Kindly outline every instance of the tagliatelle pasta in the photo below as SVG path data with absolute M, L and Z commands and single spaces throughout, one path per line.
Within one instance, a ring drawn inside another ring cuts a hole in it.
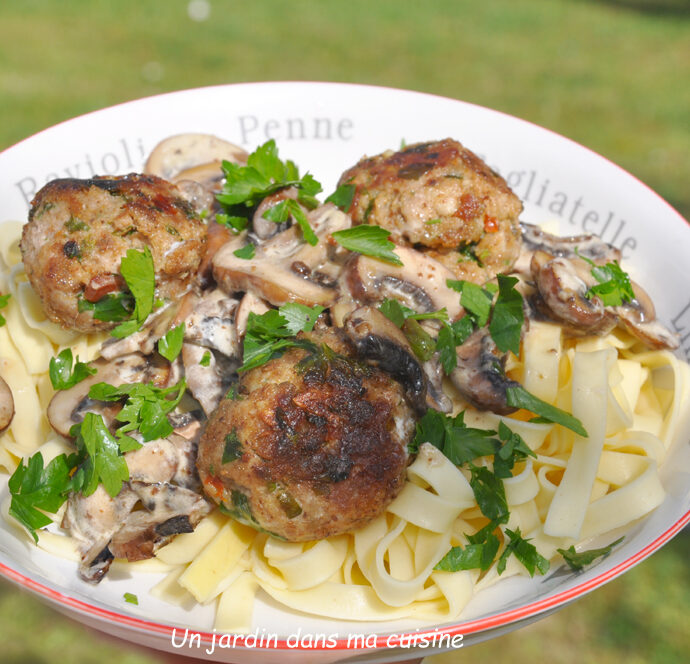
M 457 617 L 476 592 L 506 577 L 529 573 L 516 557 L 509 557 L 502 575 L 494 565 L 482 574 L 477 570 L 446 572 L 434 568 L 452 546 L 467 546 L 469 537 L 486 524 L 464 469 L 458 468 L 433 445 L 426 443 L 407 470 L 407 484 L 383 514 L 358 531 L 313 542 L 285 543 L 214 511 L 202 520 L 192 533 L 180 534 L 146 563 L 124 563 L 129 569 L 166 573 L 151 593 L 172 603 L 217 603 L 216 630 L 249 631 L 254 597 L 260 589 L 289 609 L 342 620 L 383 621 L 406 617 L 443 621 Z M 590 436 L 586 439 L 556 424 L 530 422 L 523 411 L 509 417 L 474 410 L 458 398 L 454 411 L 465 410 L 467 425 L 494 430 L 502 421 L 520 435 L 537 457 L 520 462 L 503 484 L 511 516 L 501 531 L 519 529 L 546 559 L 554 560 L 557 551 L 632 523 L 657 507 L 666 496 L 657 471 L 670 447 L 681 431 L 690 396 L 690 370 L 669 351 L 641 351 L 634 339 L 620 330 L 600 338 L 564 338 L 558 325 L 532 321 L 524 336 L 522 357 L 510 357 L 509 373 L 537 397 L 572 413 L 582 421 Z M 0 329 L 0 371 L 15 395 L 16 413 L 11 425 L 0 437 L 0 466 L 11 472 L 20 458 L 41 450 L 46 461 L 69 449 L 68 443 L 52 431 L 43 413 L 53 393 L 47 374 L 48 360 L 65 346 L 86 361 L 97 356 L 103 336 L 68 333 L 44 318 L 36 295 L 25 280 L 17 247 L 21 224 L 10 224 L 0 239 L 0 290 L 13 296 L 4 312 L 8 324 Z M 76 560 L 78 556 L 73 540 L 55 529 L 40 533 L 39 547 L 54 554 Z M 490 465 L 488 457 L 476 462 Z M 7 519 L 7 503 L 1 511 Z

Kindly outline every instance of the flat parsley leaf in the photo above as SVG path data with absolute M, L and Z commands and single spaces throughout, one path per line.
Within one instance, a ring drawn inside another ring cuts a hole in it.
M 498 435 L 503 444 L 497 451 L 494 456 L 494 474 L 500 478 L 507 478 L 512 477 L 512 470 L 516 462 L 526 459 L 529 456 L 536 458 L 536 454 L 529 448 L 521 436 L 513 431 L 501 420 L 498 429 Z
M 519 282 L 517 278 L 498 274 L 498 294 L 489 325 L 489 331 L 493 340 L 500 351 L 505 352 L 509 350 L 519 357 L 520 351 L 521 332 L 524 322 L 523 300 L 522 296 L 514 287 Z
M 104 383 L 96 383 L 89 391 L 89 397 L 101 401 L 119 401 L 125 399 L 124 405 L 115 419 L 123 425 L 115 431 L 118 439 L 130 449 L 135 449 L 134 445 L 141 446 L 127 434 L 132 431 L 140 431 L 144 441 L 167 437 L 174 430 L 166 416 L 179 404 L 186 390 L 186 381 L 183 377 L 177 384 L 167 388 L 159 388 L 151 384 L 139 383 L 121 385 L 117 387 Z
M 292 347 L 300 347 L 313 349 L 314 344 L 304 339 L 295 339 L 296 334 L 301 331 L 309 331 L 313 329 L 315 321 L 323 310 L 321 306 L 309 307 L 294 303 L 288 303 L 275 310 L 270 310 L 260 315 L 250 312 L 243 344 L 243 364 L 237 371 L 241 373 L 262 365 L 272 358 L 276 357 L 286 349 Z
M 597 280 L 598 284 L 589 288 L 585 294 L 588 299 L 598 296 L 605 306 L 619 306 L 626 302 L 632 302 L 636 297 L 630 281 L 629 275 L 622 269 L 617 261 L 609 262 L 602 266 L 596 264 L 591 260 L 580 254 L 576 248 L 576 255 L 591 265 L 591 274 Z
M 463 280 L 454 280 L 448 279 L 446 283 L 448 287 L 461 293 L 461 304 L 465 309 L 467 314 L 477 327 L 484 327 L 488 322 L 491 311 L 491 307 L 493 299 L 493 295 L 489 290 L 471 282 Z
M 131 320 L 124 321 L 111 332 L 112 336 L 119 338 L 126 337 L 138 330 L 152 311 L 154 306 L 155 284 L 155 270 L 150 249 L 146 246 L 143 251 L 129 249 L 126 254 L 121 260 L 120 271 L 135 302 Z
M 398 255 L 394 252 L 395 244 L 388 239 L 390 234 L 388 230 L 375 225 L 361 225 L 335 232 L 330 236 L 344 248 L 400 266 L 403 264 Z
M 573 572 L 574 571 L 580 571 L 587 565 L 591 564 L 595 560 L 600 557 L 607 557 L 611 552 L 613 548 L 623 541 L 624 537 L 621 537 L 607 546 L 586 551 L 577 552 L 574 546 L 571 546 L 567 549 L 557 549 Z
M 343 211 L 347 213 L 351 207 L 354 196 L 356 190 L 356 186 L 352 184 L 344 184 L 337 187 L 337 189 L 325 199 L 326 203 L 330 202 Z
M 133 314 L 135 303 L 130 292 L 125 293 L 107 294 L 95 303 L 90 302 L 82 298 L 78 299 L 78 311 L 81 312 L 89 310 L 93 312 L 93 318 L 99 320 L 109 322 L 118 322 L 129 318 Z
M 73 426 L 70 432 L 75 438 L 75 443 L 83 460 L 74 476 L 74 490 L 80 490 L 84 496 L 92 495 L 101 482 L 111 498 L 117 496 L 121 489 L 123 483 L 129 479 L 129 471 L 118 442 L 108 430 L 101 416 L 92 412 L 88 412 L 81 423 Z
M 519 527 L 514 531 L 506 528 L 505 533 L 509 536 L 510 540 L 500 557 L 498 563 L 497 570 L 500 575 L 505 570 L 507 559 L 511 553 L 515 555 L 527 570 L 532 578 L 537 570 L 542 575 L 549 571 L 550 564 L 548 560 L 538 553 L 535 546 L 529 543 L 529 540 L 523 539 Z
M 243 247 L 232 252 L 237 257 L 246 260 L 250 260 L 254 257 L 255 253 L 255 245 L 250 242 Z
M 9 480 L 8 485 L 11 496 L 9 513 L 28 530 L 36 542 L 38 542 L 37 530 L 50 524 L 53 520 L 42 512 L 56 513 L 65 501 L 72 486 L 71 474 L 76 462 L 76 455 L 67 456 L 62 454 L 54 458 L 45 467 L 42 453 L 38 452 L 27 460 L 26 465 L 21 461 Z
M 164 357 L 172 363 L 181 351 L 183 343 L 185 331 L 185 324 L 183 321 L 181 324 L 170 330 L 158 341 L 158 352 Z
M 67 348 L 60 352 L 57 357 L 51 358 L 49 364 L 49 376 L 52 385 L 55 390 L 64 390 L 72 387 L 86 378 L 95 374 L 97 370 L 85 363 L 80 362 L 78 355 L 72 370 L 73 360 L 73 355 L 71 349 Z
M 291 198 L 282 201 L 269 209 L 264 213 L 263 217 L 276 223 L 282 223 L 287 221 L 291 215 L 301 229 L 304 238 L 310 245 L 315 246 L 318 242 L 318 238 L 312 229 L 302 208 L 296 200 Z
M 544 420 L 555 423 L 570 429 L 582 437 L 588 437 L 588 433 L 582 424 L 579 419 L 555 406 L 551 405 L 528 392 L 525 388 L 520 385 L 507 387 L 506 392 L 506 400 L 508 405 L 515 408 L 522 408 L 532 412 L 539 416 Z
M 283 201 L 277 205 L 278 211 L 268 210 L 266 218 L 273 220 L 270 215 L 280 216 L 285 214 L 285 222 L 291 213 L 301 229 L 306 240 L 312 244 L 316 244 L 316 238 L 304 214 L 297 201 L 309 209 L 314 208 L 319 204 L 315 197 L 322 189 L 320 184 L 308 173 L 300 177 L 297 166 L 290 160 L 283 162 L 279 157 L 275 141 L 271 139 L 256 149 L 248 158 L 246 167 L 226 161 L 221 165 L 225 176 L 223 190 L 215 197 L 224 207 L 227 213 L 218 223 L 225 223 L 238 231 L 246 227 L 254 211 L 261 201 L 268 196 L 284 188 L 293 187 L 297 189 L 297 200 Z M 247 223 L 243 223 L 240 219 L 246 219 Z

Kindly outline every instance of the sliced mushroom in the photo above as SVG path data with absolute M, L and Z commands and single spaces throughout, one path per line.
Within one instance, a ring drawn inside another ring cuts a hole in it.
M 13 418 L 15 410 L 14 407 L 14 400 L 11 390 L 5 380 L 0 376 L 0 433 L 6 429 L 10 424 Z
M 618 306 L 605 306 L 599 297 L 586 297 L 588 289 L 597 284 L 590 265 L 576 255 L 569 257 L 555 257 L 538 249 L 532 255 L 531 270 L 538 292 L 531 302 L 541 313 L 564 325 L 565 331 L 572 335 L 592 334 L 605 335 L 618 324 L 649 347 L 657 349 L 677 349 L 680 343 L 679 335 L 673 333 L 657 320 L 653 303 L 646 293 L 638 284 L 631 282 L 635 298 Z
M 188 388 L 194 397 L 199 403 L 207 416 L 211 414 L 225 395 L 236 376 L 236 370 L 239 363 L 196 344 L 184 343 L 182 350 L 182 358 L 184 365 Z
M 168 419 L 176 435 L 188 441 L 193 442 L 197 441 L 200 436 L 202 422 L 206 419 L 201 408 L 183 412 L 173 412 L 168 415 Z
M 278 191 L 273 194 L 266 197 L 257 207 L 252 219 L 252 224 L 253 234 L 259 243 L 265 241 L 289 227 L 290 222 L 277 223 L 269 220 L 264 217 L 267 212 L 281 202 L 288 199 L 297 200 L 297 189 L 294 187 L 288 187 Z
M 108 546 L 113 535 L 121 526 L 140 498 L 126 484 L 117 496 L 113 499 L 100 484 L 94 493 L 87 497 L 77 493 L 70 494 L 62 524 L 79 543 L 78 547 L 81 557 L 79 573 L 83 580 L 93 583 L 98 583 L 108 571 L 113 558 Z
M 195 526 L 211 509 L 210 505 L 199 493 L 167 483 L 149 483 L 133 481 L 129 483 L 132 490 L 141 501 L 145 509 L 130 513 L 121 527 L 113 535 L 108 547 L 113 555 L 118 558 L 124 558 L 131 562 L 152 557 L 159 548 L 169 542 L 175 534 L 193 532 Z
M 204 182 L 200 182 L 188 176 L 189 171 L 183 171 L 184 178 L 175 178 L 174 181 L 182 195 L 192 206 L 195 212 L 199 214 L 208 214 L 214 209 L 216 202 L 214 196 Z M 218 164 L 217 175 L 218 179 L 222 180 L 222 172 L 220 169 L 220 164 Z
M 176 473 L 179 461 L 177 447 L 167 439 L 156 439 L 143 443 L 141 448 L 127 452 L 124 456 L 129 472 L 130 480 L 136 480 L 148 482 L 169 482 Z M 142 442 L 139 436 L 135 433 L 128 434 Z
M 319 240 L 316 246 L 312 246 L 305 242 L 298 227 L 294 226 L 274 236 L 256 248 L 254 259 L 248 260 L 236 257 L 233 252 L 247 244 L 246 234 L 239 236 L 219 249 L 213 260 L 213 274 L 219 286 L 228 293 L 250 292 L 277 306 L 290 302 L 297 302 L 310 306 L 318 305 L 329 306 L 335 301 L 338 293 L 335 282 L 341 267 L 335 260 L 338 251 L 326 239 L 330 233 L 349 227 L 351 223 L 349 217 L 329 203 L 309 213 L 310 223 Z
M 56 432 L 66 437 L 70 437 L 70 430 L 73 425 L 81 422 L 88 411 L 103 414 L 106 425 L 110 423 L 120 408 L 119 404 L 110 402 L 106 403 L 89 398 L 88 393 L 92 385 L 101 382 L 117 385 L 126 383 L 143 382 L 151 378 L 151 363 L 138 352 L 108 361 L 102 358 L 90 363 L 90 367 L 98 369 L 96 373 L 67 390 L 59 391 L 52 398 L 47 409 L 48 420 Z
M 520 385 L 507 377 L 504 372 L 506 353 L 500 353 L 491 337 L 488 327 L 477 329 L 457 350 L 457 366 L 449 376 L 451 381 L 466 400 L 480 410 L 489 410 L 501 414 L 508 414 L 516 410 L 507 404 L 506 388 Z
M 612 308 L 618 317 L 619 323 L 631 334 L 640 340 L 648 347 L 654 349 L 663 349 L 676 350 L 680 344 L 680 336 L 666 328 L 661 322 L 656 319 L 656 312 L 652 300 L 639 284 L 632 282 L 631 283 L 636 298 L 631 302 L 626 302 L 619 306 Z
M 214 283 L 212 262 L 215 255 L 221 247 L 235 238 L 235 234 L 230 229 L 214 220 L 210 220 L 207 226 L 207 242 L 197 274 L 197 279 L 201 288 L 208 288 Z
M 402 262 L 403 266 L 396 266 L 363 255 L 353 254 L 347 261 L 340 281 L 343 286 L 341 290 L 345 293 L 336 306 L 333 313 L 335 324 L 341 325 L 349 307 L 354 308 L 359 304 L 378 303 L 388 298 L 397 300 L 409 308 L 421 313 L 436 311 L 445 308 L 451 320 L 459 318 L 463 312 L 458 294 L 446 286 L 447 279 L 454 280 L 455 276 L 444 266 L 429 256 L 413 249 L 399 246 L 395 250 Z
M 101 347 L 101 356 L 110 361 L 115 358 L 137 352 L 147 355 L 153 352 L 159 339 L 166 334 L 176 316 L 180 305 L 180 301 L 172 303 L 167 303 L 157 311 L 150 315 L 143 328 L 121 339 L 113 337 L 108 338 Z
M 424 413 L 428 406 L 426 402 L 427 392 L 427 379 L 420 363 L 403 333 L 396 325 L 374 307 L 364 306 L 355 310 L 346 318 L 344 328 L 360 356 L 390 374 L 404 386 L 409 401 L 418 413 Z
M 570 258 L 554 257 L 542 251 L 535 251 L 531 261 L 531 271 L 543 303 L 552 318 L 564 324 L 571 334 L 606 334 L 616 326 L 616 318 L 611 311 L 606 308 L 598 297 L 588 298 L 585 295 L 589 287 L 595 283 L 588 265 L 577 257 Z
M 511 271 L 529 274 L 531 260 L 534 253 L 540 251 L 547 253 L 554 257 L 571 258 L 575 257 L 579 254 L 597 263 L 604 264 L 615 260 L 620 261 L 621 253 L 617 248 L 601 240 L 598 236 L 589 234 L 576 236 L 567 236 L 561 237 L 546 232 L 537 226 L 521 222 L 522 236 L 522 246 L 520 256 Z
M 239 355 L 239 342 L 236 332 L 236 313 L 239 301 L 229 296 L 220 289 L 216 289 L 203 295 L 196 303 L 191 313 L 185 320 L 185 341 L 217 351 L 228 357 L 235 357 Z
M 168 137 L 160 142 L 152 151 L 145 165 L 144 172 L 156 175 L 168 180 L 172 179 L 183 171 L 207 163 L 222 160 L 243 164 L 247 161 L 247 152 L 238 146 L 209 134 L 197 133 L 185 133 Z
M 168 440 L 175 448 L 177 456 L 177 467 L 172 478 L 172 484 L 201 493 L 201 484 L 196 467 L 197 450 L 198 436 L 188 438 L 174 433 L 169 436 Z M 200 434 L 200 426 L 196 429 Z

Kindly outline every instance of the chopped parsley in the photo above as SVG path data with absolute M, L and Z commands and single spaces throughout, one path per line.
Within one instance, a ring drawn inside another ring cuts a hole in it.
M 175 360 L 181 351 L 183 343 L 185 331 L 185 323 L 183 322 L 177 326 L 168 331 L 158 342 L 158 353 L 171 362 Z
M 53 459 L 44 467 L 44 461 L 41 453 L 37 452 L 27 460 L 26 465 L 21 461 L 9 480 L 8 485 L 11 496 L 9 513 L 27 529 L 37 543 L 38 541 L 37 530 L 51 524 L 53 520 L 43 512 L 56 513 L 65 501 L 72 487 L 71 473 L 76 464 L 76 456 L 61 454 Z
M 571 430 L 583 437 L 588 437 L 588 433 L 582 424 L 579 419 L 555 406 L 551 405 L 528 392 L 525 388 L 520 385 L 508 386 L 506 392 L 506 400 L 508 405 L 515 408 L 521 408 L 534 413 L 540 417 L 540 421 L 544 421 L 558 424 Z
M 291 214 L 299 226 L 306 240 L 312 244 L 316 244 L 316 238 L 299 204 L 309 209 L 313 209 L 319 205 L 315 197 L 322 189 L 320 184 L 308 173 L 301 177 L 297 167 L 291 160 L 283 162 L 279 157 L 275 141 L 271 139 L 256 149 L 248 158 L 246 167 L 223 160 L 222 168 L 225 176 L 225 182 L 222 190 L 215 198 L 224 206 L 226 215 L 219 220 L 235 230 L 241 230 L 246 227 L 255 210 L 264 198 L 284 188 L 293 187 L 297 190 L 297 200 L 283 201 L 266 212 L 265 218 L 276 221 L 272 216 L 284 216 L 284 222 Z
M 203 355 L 199 362 L 199 365 L 206 367 L 210 366 L 211 356 L 211 352 L 208 350 L 206 350 Z
M 49 364 L 49 377 L 52 385 L 55 390 L 64 390 L 69 389 L 88 377 L 95 374 L 97 370 L 85 363 L 79 361 L 78 355 L 73 369 L 73 354 L 71 349 L 67 348 L 60 352 L 57 357 L 51 358 Z
M 123 596 L 125 602 L 136 605 L 138 605 L 138 599 L 137 595 L 127 592 L 125 592 Z
M 621 537 L 607 546 L 586 551 L 581 552 L 577 552 L 572 544 L 568 549 L 556 549 L 560 553 L 572 571 L 581 571 L 585 566 L 590 564 L 600 557 L 604 558 L 611 554 L 612 549 L 623 541 L 624 537 Z
M 124 401 L 124 406 L 114 419 L 123 424 L 114 432 L 122 445 L 127 445 L 128 449 L 135 449 L 141 445 L 127 433 L 134 431 L 140 431 L 144 441 L 167 437 L 174 430 L 166 416 L 179 404 L 186 390 L 186 381 L 183 377 L 177 384 L 167 388 L 159 388 L 151 384 L 142 383 L 124 384 L 117 387 L 104 383 L 96 383 L 89 391 L 89 397 L 101 401 Z
M 304 238 L 310 245 L 315 246 L 318 242 L 318 238 L 312 229 L 304 212 L 304 211 L 296 199 L 288 198 L 269 208 L 263 215 L 264 218 L 275 223 L 284 223 L 292 216 L 300 228 Z
M 336 190 L 325 199 L 326 203 L 330 202 L 343 211 L 347 213 L 350 209 L 356 190 L 356 186 L 352 184 L 343 184 L 338 186 Z
M 242 372 L 262 365 L 274 357 L 278 356 L 288 348 L 293 347 L 300 347 L 314 350 L 314 344 L 304 339 L 295 339 L 296 334 L 301 331 L 312 331 L 318 317 L 324 309 L 318 305 L 312 308 L 296 303 L 288 303 L 275 310 L 270 310 L 260 315 L 250 312 L 243 344 L 243 364 L 237 371 Z
M 585 294 L 588 299 L 598 296 L 605 306 L 619 306 L 626 302 L 632 302 L 635 298 L 635 294 L 632 287 L 629 276 L 620 266 L 618 262 L 615 260 L 602 266 L 597 265 L 592 261 L 578 254 L 582 258 L 591 265 L 591 274 L 597 280 L 598 284 L 589 288 Z
M 152 255 L 149 248 L 145 247 L 143 251 L 129 249 L 126 254 L 121 260 L 120 271 L 134 300 L 134 306 L 131 318 L 119 324 L 111 333 L 114 337 L 123 338 L 139 330 L 146 319 L 153 310 L 154 306 L 155 282 L 155 273 Z
M 6 307 L 10 298 L 11 298 L 11 294 L 7 293 L 8 294 L 0 295 L 0 308 Z M 0 314 L 0 328 L 6 324 L 6 320 L 2 314 Z
M 524 322 L 523 300 L 522 295 L 514 288 L 518 282 L 518 278 L 498 274 L 498 295 L 493 310 L 489 327 L 489 331 L 498 349 L 503 352 L 510 350 L 516 356 L 520 356 L 520 349 L 521 333 Z
M 534 545 L 529 543 L 529 540 L 523 538 L 519 528 L 514 531 L 506 528 L 505 533 L 510 539 L 499 559 L 497 567 L 499 575 L 505 570 L 507 559 L 512 553 L 518 559 L 527 570 L 532 578 L 537 571 L 542 575 L 546 574 L 550 566 L 549 561 L 539 553 Z
M 251 260 L 255 255 L 255 245 L 250 242 L 243 247 L 232 252 L 237 257 L 241 259 L 247 260 Z
M 113 294 L 109 293 L 95 303 L 87 301 L 83 297 L 78 300 L 78 310 L 80 313 L 86 311 L 93 311 L 93 319 L 109 322 L 117 322 L 125 320 L 131 316 L 134 309 L 134 300 L 129 292 Z
M 235 428 L 233 431 L 225 436 L 224 442 L 225 442 L 224 450 L 222 456 L 222 463 L 225 464 L 241 459 L 243 452 L 242 444 L 238 437 Z
M 234 216 L 223 213 L 218 213 L 215 217 L 216 222 L 227 227 L 237 234 L 246 229 L 249 223 L 249 221 L 247 217 Z
M 390 231 L 375 225 L 360 225 L 332 233 L 331 237 L 344 248 L 400 266 L 403 264 L 398 255 L 394 252 L 395 244 L 389 240 Z

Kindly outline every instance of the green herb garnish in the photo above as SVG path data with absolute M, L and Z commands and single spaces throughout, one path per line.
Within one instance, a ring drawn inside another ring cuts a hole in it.
M 591 564 L 596 559 L 601 557 L 605 558 L 610 554 L 613 548 L 624 540 L 623 536 L 607 546 L 586 551 L 577 552 L 572 544 L 568 549 L 557 549 L 572 571 L 580 571 L 587 565 Z
M 393 251 L 395 244 L 388 239 L 390 234 L 389 230 L 373 225 L 361 225 L 331 233 L 332 238 L 346 249 L 379 259 L 399 266 L 403 264 L 398 255 Z
M 208 349 L 207 351 L 205 351 L 202 357 L 199 362 L 199 365 L 206 367 L 210 366 L 211 357 L 211 353 Z
M 246 260 L 250 260 L 254 257 L 255 253 L 255 244 L 249 243 L 243 247 L 232 252 L 238 258 Z
M 225 444 L 222 459 L 222 463 L 225 464 L 235 461 L 241 458 L 243 454 L 243 450 L 242 445 L 236 433 L 236 429 L 233 429 L 233 431 L 225 436 Z
M 517 278 L 498 274 L 498 295 L 493 310 L 489 327 L 489 331 L 498 349 L 504 353 L 509 350 L 519 357 L 520 351 L 521 332 L 524 322 L 523 300 L 522 296 L 514 287 L 519 282 Z
M 80 313 L 86 311 L 93 311 L 93 319 L 109 322 L 117 322 L 125 320 L 131 316 L 134 309 L 134 300 L 129 292 L 124 293 L 107 294 L 95 303 L 87 301 L 83 297 L 78 300 L 78 310 Z
M 55 390 L 64 390 L 72 387 L 86 378 L 95 374 L 97 370 L 85 363 L 79 361 L 78 355 L 73 369 L 73 355 L 71 349 L 67 348 L 60 352 L 57 357 L 51 358 L 49 364 L 49 376 L 52 385 Z
M 582 424 L 579 419 L 555 406 L 551 405 L 528 392 L 525 388 L 520 385 L 507 387 L 506 392 L 506 401 L 509 406 L 516 408 L 522 408 L 536 414 L 544 420 L 561 425 L 573 431 L 583 437 L 588 437 L 588 433 Z
M 37 530 L 53 522 L 44 512 L 56 513 L 64 503 L 72 487 L 71 473 L 76 463 L 76 455 L 72 455 L 68 458 L 64 453 L 52 459 L 44 468 L 44 461 L 41 453 L 37 452 L 27 460 L 26 465 L 21 461 L 9 480 L 8 485 L 11 496 L 9 513 L 28 529 L 34 540 L 38 542 Z
M 8 304 L 9 298 L 10 300 L 12 294 L 8 293 L 0 296 L 0 308 L 4 308 Z M 6 324 L 6 320 L 2 314 L 0 314 L 0 328 Z
M 356 186 L 352 184 L 344 184 L 337 187 L 335 191 L 325 199 L 326 203 L 330 202 L 343 211 L 347 213 L 351 207 L 354 196 L 356 190 Z
M 134 300 L 134 307 L 131 319 L 123 322 L 111 332 L 112 336 L 119 338 L 125 337 L 140 329 L 142 325 L 153 309 L 154 305 L 155 283 L 155 273 L 152 255 L 149 248 L 145 247 L 143 251 L 129 249 L 121 261 L 120 271 Z
M 168 331 L 158 342 L 158 352 L 169 361 L 173 362 L 177 357 L 181 351 L 183 343 L 185 331 L 185 323 L 183 322 L 177 326 Z
M 259 315 L 250 311 L 243 346 L 243 364 L 237 371 L 242 372 L 262 365 L 272 358 L 276 357 L 289 347 L 300 347 L 314 350 L 314 343 L 294 338 L 299 331 L 311 331 L 318 317 L 324 309 L 318 305 L 312 308 L 296 303 L 287 303 L 276 310 L 272 310 Z
M 140 431 L 144 441 L 167 437 L 174 429 L 166 417 L 179 403 L 186 390 L 186 381 L 183 377 L 177 384 L 167 388 L 159 388 L 147 383 L 124 384 L 117 387 L 104 383 L 97 383 L 90 388 L 88 397 L 103 401 L 119 401 L 125 399 L 124 406 L 114 418 L 123 425 L 115 431 L 122 444 L 127 444 L 132 450 L 141 445 L 126 434 L 132 431 Z
M 138 599 L 137 595 L 127 592 L 125 592 L 123 596 L 124 600 L 128 603 L 136 605 L 138 605 Z
M 320 184 L 308 173 L 300 177 L 297 166 L 290 160 L 283 162 L 279 157 L 275 141 L 271 139 L 259 147 L 248 157 L 247 165 L 243 166 L 225 161 L 222 166 L 225 177 L 224 189 L 215 197 L 226 209 L 227 216 L 220 221 L 238 231 L 247 226 L 240 219 L 250 219 L 255 209 L 264 198 L 284 188 L 293 187 L 297 190 L 297 200 L 292 203 L 284 201 L 277 205 L 282 210 L 274 213 L 269 210 L 269 214 L 279 215 L 292 213 L 300 227 L 306 240 L 313 244 L 315 237 L 302 210 L 294 214 L 295 208 L 299 208 L 297 201 L 309 209 L 317 208 L 318 202 L 315 197 L 322 189 Z
M 535 546 L 529 543 L 529 541 L 523 538 L 518 527 L 515 531 L 505 528 L 505 534 L 509 536 L 510 541 L 506 546 L 499 559 L 497 567 L 499 575 L 505 570 L 507 559 L 513 553 L 533 578 L 536 571 L 543 575 L 549 570 L 550 565 L 548 560 L 538 553 Z
M 310 245 L 315 246 L 318 242 L 318 238 L 312 229 L 302 208 L 298 202 L 294 199 L 289 198 L 269 208 L 263 215 L 264 218 L 275 223 L 285 223 L 291 216 L 294 218 L 301 230 L 304 238 Z

